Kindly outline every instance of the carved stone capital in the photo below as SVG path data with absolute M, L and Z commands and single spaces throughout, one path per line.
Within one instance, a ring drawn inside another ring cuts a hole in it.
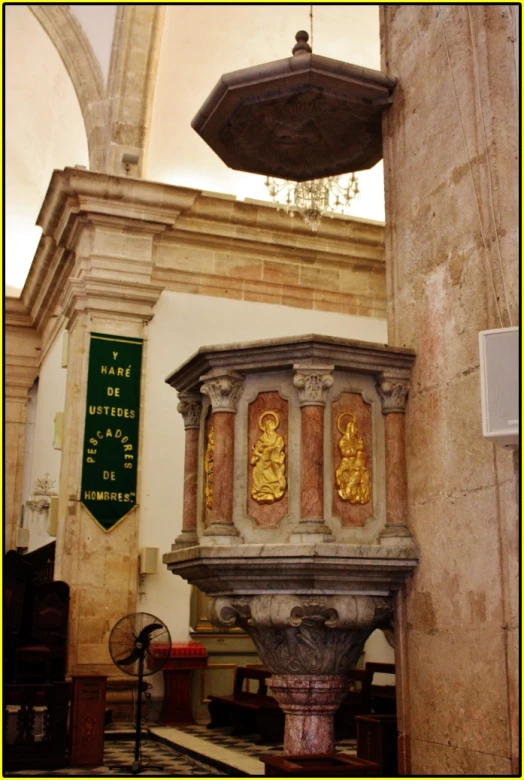
M 392 413 L 405 414 L 406 402 L 409 391 L 409 384 L 405 381 L 394 379 L 389 379 L 385 377 L 381 377 L 379 382 L 376 385 L 376 389 L 381 401 L 383 415 Z
M 208 396 L 211 402 L 213 412 L 226 412 L 235 414 L 237 412 L 238 404 L 243 388 L 244 382 L 244 377 L 236 372 L 218 373 L 211 372 L 203 377 L 204 382 L 201 387 L 201 392 Z
M 182 415 L 184 423 L 185 430 L 199 428 L 200 424 L 202 407 L 202 400 L 201 396 L 195 393 L 182 393 L 178 393 L 179 402 L 177 408 L 178 412 Z
M 387 621 L 392 613 L 391 599 L 369 596 L 306 596 L 275 594 L 262 594 L 253 596 L 239 597 L 218 596 L 212 599 L 209 610 L 209 620 L 217 626 L 224 628 L 240 626 L 251 636 L 264 663 L 275 674 L 345 674 L 356 664 L 368 637 L 377 626 Z
M 335 366 L 322 366 L 312 367 L 300 365 L 295 365 L 293 383 L 299 397 L 299 403 L 300 407 L 311 406 L 325 406 L 327 398 L 327 393 L 333 384 L 333 380 L 332 371 Z

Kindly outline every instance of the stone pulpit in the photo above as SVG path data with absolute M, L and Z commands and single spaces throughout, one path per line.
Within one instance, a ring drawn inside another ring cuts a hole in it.
M 347 672 L 356 665 L 369 634 L 392 618 L 393 596 L 417 566 L 418 553 L 406 523 L 405 410 L 414 352 L 377 344 L 313 335 L 202 348 L 166 380 L 177 392 L 185 429 L 185 465 L 182 531 L 163 560 L 170 570 L 210 595 L 210 620 L 219 628 L 241 626 L 253 639 L 261 659 L 272 674 L 268 685 L 286 715 L 284 752 L 289 755 L 331 753 L 334 749 L 333 716 L 348 690 Z

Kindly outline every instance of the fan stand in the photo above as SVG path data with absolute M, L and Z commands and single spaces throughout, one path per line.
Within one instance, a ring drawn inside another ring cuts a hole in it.
M 134 759 L 131 766 L 114 766 L 114 768 L 135 775 L 146 770 L 163 770 L 164 767 L 142 762 L 140 754 L 142 697 L 144 676 L 160 671 L 171 649 L 171 640 L 169 632 L 163 621 L 148 613 L 139 613 L 128 614 L 114 625 L 109 638 L 109 652 L 114 663 L 123 671 L 138 678 L 138 695 L 136 713 Z M 158 652 L 150 652 L 151 642 Z M 145 667 L 146 653 L 149 660 Z M 151 636 L 156 633 L 155 639 Z M 138 671 L 136 666 L 138 661 Z
M 163 766 L 148 764 L 144 766 L 140 758 L 141 730 L 141 711 L 142 697 L 143 675 L 143 670 L 145 649 L 140 647 L 141 651 L 139 658 L 138 691 L 137 702 L 135 728 L 135 736 L 134 759 L 131 765 L 131 772 L 135 775 L 140 773 L 145 770 L 164 770 Z M 111 768 L 127 770 L 129 766 L 119 765 Z

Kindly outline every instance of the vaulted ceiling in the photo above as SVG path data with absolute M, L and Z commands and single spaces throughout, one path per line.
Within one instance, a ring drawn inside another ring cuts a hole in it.
M 5 7 L 6 283 L 13 288 L 22 288 L 41 233 L 35 224 L 53 169 L 76 165 L 108 170 L 125 176 L 121 153 L 134 150 L 140 155 L 140 165 L 129 173 L 154 180 L 247 198 L 269 200 L 262 177 L 229 170 L 190 127 L 191 120 L 223 73 L 289 56 L 298 29 L 310 30 L 310 5 L 202 5 L 197 3 L 163 6 L 99 5 L 41 6 L 10 5 Z M 313 52 L 380 70 L 378 7 L 373 5 L 314 5 L 313 9 Z M 376 220 L 384 218 L 381 162 L 373 170 L 359 174 L 361 193 L 349 211 L 354 216 Z

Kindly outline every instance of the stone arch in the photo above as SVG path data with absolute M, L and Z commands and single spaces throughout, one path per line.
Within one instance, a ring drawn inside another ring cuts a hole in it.
M 108 167 L 111 172 L 123 174 L 122 153 L 129 153 L 137 157 L 138 163 L 131 168 L 132 175 L 142 177 L 146 168 L 145 154 L 150 127 L 151 113 L 165 13 L 164 6 L 147 5 L 119 5 L 117 9 L 108 87 L 108 121 L 110 128 L 110 135 L 108 155 Z
M 66 5 L 30 5 L 29 8 L 42 26 L 55 46 L 69 74 L 78 99 L 87 134 L 90 169 L 104 172 L 107 167 L 107 105 L 101 68 L 89 42 L 80 24 L 74 17 Z

